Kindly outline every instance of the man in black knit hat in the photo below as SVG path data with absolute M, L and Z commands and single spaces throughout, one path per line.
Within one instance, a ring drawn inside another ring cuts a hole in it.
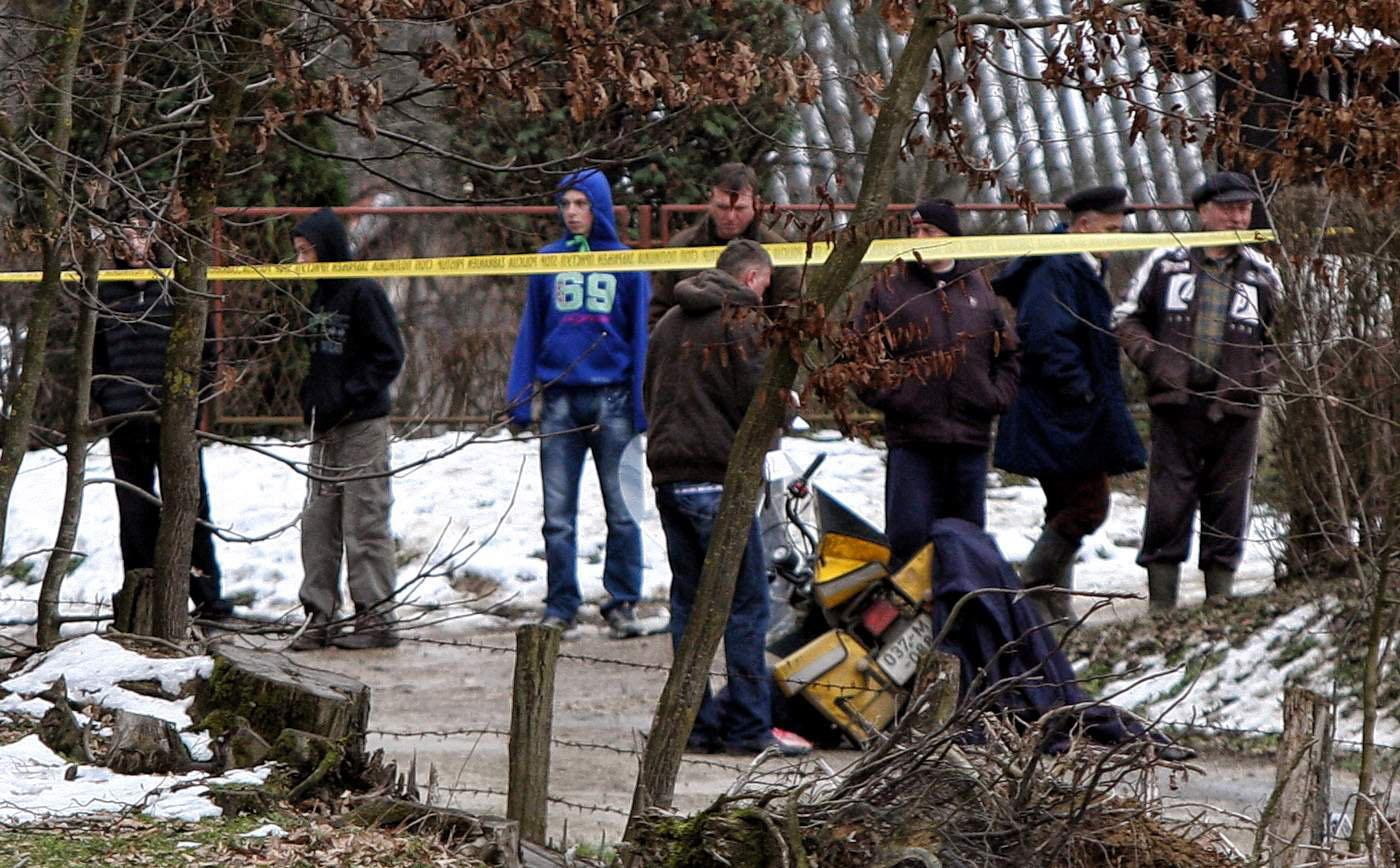
M 878 334 L 881 364 L 872 384 L 858 393 L 864 403 L 884 413 L 884 433 L 888 451 L 885 493 L 887 535 L 897 564 L 913 556 L 927 541 L 929 526 L 939 518 L 958 517 L 985 526 L 985 488 L 992 421 L 1010 406 L 1019 381 L 1015 338 L 988 283 L 973 262 L 926 256 L 897 263 L 877 278 L 855 321 L 856 330 Z M 957 209 L 949 199 L 930 199 L 919 203 L 911 215 L 911 237 L 920 240 L 962 235 Z

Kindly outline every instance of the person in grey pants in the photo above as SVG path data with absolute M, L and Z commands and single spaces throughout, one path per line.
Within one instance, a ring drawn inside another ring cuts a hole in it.
M 304 420 L 310 426 L 313 443 L 308 493 L 302 516 L 301 549 L 304 577 L 299 596 L 309 617 L 305 628 L 289 647 L 293 650 L 310 650 L 331 644 L 348 650 L 393 646 L 401 641 L 394 629 L 395 553 L 389 518 L 392 499 L 389 471 L 389 389 L 403 367 L 404 349 L 395 312 L 381 286 L 369 279 L 319 279 L 309 307 L 310 368 L 300 391 Z M 345 227 L 330 209 L 323 208 L 301 221 L 292 232 L 299 262 L 335 262 L 353 259 Z M 340 604 L 339 578 L 343 554 L 355 617 L 353 633 L 334 636 L 330 628 Z

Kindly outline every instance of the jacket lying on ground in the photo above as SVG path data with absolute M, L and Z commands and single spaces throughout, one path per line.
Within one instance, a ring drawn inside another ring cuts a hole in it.
M 325 431 L 342 424 L 386 416 L 390 411 L 390 387 L 403 367 L 405 351 L 394 310 L 380 284 L 370 279 L 322 279 L 316 281 L 306 329 L 311 345 L 310 366 L 300 392 L 304 420 L 316 430 Z M 298 222 L 293 233 L 312 243 L 321 262 L 340 262 L 353 260 L 347 232 L 338 217 L 326 207 Z
M 163 391 L 166 355 L 173 311 L 172 300 L 158 281 L 112 281 L 99 284 L 100 318 L 94 341 L 92 397 L 105 416 L 158 409 Z M 199 381 L 207 394 L 215 362 L 215 344 L 207 328 Z M 122 268 L 130 267 L 119 260 L 115 266 Z
M 962 602 L 939 650 L 956 655 L 961 663 L 960 702 L 973 701 L 986 710 L 1007 712 L 1030 724 L 1059 708 L 1066 710 L 1046 725 L 1041 748 L 1052 755 L 1067 750 L 1076 730 L 1101 743 L 1112 745 L 1146 736 L 1142 721 L 1110 704 L 1091 702 L 1054 636 L 1041 619 L 1038 605 L 1026 597 L 1016 598 L 1022 587 L 1014 570 L 1003 557 L 989 534 L 961 518 L 935 520 L 929 532 L 936 560 L 933 609 L 933 631 L 939 634 Z M 1164 741 L 1154 733 L 1151 740 Z
M 677 304 L 659 321 L 648 348 L 645 402 L 651 428 L 646 457 L 655 485 L 676 482 L 722 482 L 737 431 L 757 388 L 764 360 L 761 336 L 766 322 L 752 293 L 728 273 L 710 269 L 676 286 Z
M 1021 354 L 1020 386 L 1015 400 L 999 424 L 993 464 L 1005 470 L 1033 477 L 1077 476 L 1101 472 L 1114 475 L 1144 468 L 1146 453 L 1127 408 L 1119 364 L 1118 343 L 1111 329 L 1112 302 L 1103 281 L 1084 253 L 1043 257 L 1026 257 L 1012 262 L 993 283 L 1007 297 L 1019 296 L 1017 328 Z
M 652 295 L 647 318 L 652 329 L 670 308 L 676 304 L 675 287 L 682 281 L 696 276 L 700 271 L 657 271 L 652 280 Z M 725 246 L 729 240 L 719 238 L 711 218 L 706 214 L 702 219 L 671 236 L 665 247 L 684 247 Z M 764 303 L 770 305 L 797 298 L 800 293 L 802 269 L 795 267 L 774 269 Z M 779 233 L 761 225 L 760 218 L 756 215 L 747 228 L 738 236 L 764 244 L 786 243 L 786 239 Z
M 1016 340 L 985 277 L 969 263 L 958 261 L 947 274 L 934 274 L 923 263 L 907 262 L 876 281 L 854 324 L 859 332 L 877 331 L 890 360 L 879 376 L 891 378 L 885 385 L 860 390 L 861 401 L 884 413 L 884 432 L 887 445 L 955 444 L 987 448 L 993 419 L 1009 407 L 1016 392 L 1019 366 L 1015 352 Z
M 511 418 L 520 425 L 531 421 L 531 396 L 535 385 L 594 386 L 630 384 L 636 430 L 647 430 L 641 396 L 647 340 L 646 313 L 650 290 L 649 277 L 641 272 L 565 272 L 530 276 L 507 387 L 507 399 Z M 564 178 L 557 188 L 556 203 L 570 189 L 579 189 L 589 198 L 593 219 L 586 247 L 593 252 L 629 249 L 619 238 L 614 222 L 612 194 L 605 176 L 594 169 Z M 541 253 L 579 252 L 580 248 L 566 228 L 561 239 L 540 249 Z
M 1175 248 L 1153 250 L 1139 268 L 1126 301 L 1116 310 L 1121 316 L 1117 331 L 1125 352 L 1147 379 L 1149 404 L 1154 407 L 1185 405 L 1192 396 L 1188 384 L 1193 364 L 1191 353 L 1197 313 L 1197 288 L 1202 277 L 1202 251 Z M 1279 357 L 1270 332 L 1282 285 L 1277 272 L 1266 257 L 1247 246 L 1239 246 L 1231 270 L 1231 300 L 1220 351 L 1214 394 L 1224 412 L 1255 417 L 1260 411 L 1260 394 L 1278 382 Z

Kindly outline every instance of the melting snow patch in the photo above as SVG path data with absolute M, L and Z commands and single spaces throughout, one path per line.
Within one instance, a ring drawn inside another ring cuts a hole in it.
M 287 836 L 287 832 L 279 826 L 273 823 L 269 823 L 244 833 L 238 837 L 251 838 L 279 838 Z
M 167 812 L 151 816 L 187 817 L 198 813 L 198 817 L 219 816 L 219 809 L 205 799 L 201 805 L 194 804 L 194 795 L 169 792 L 175 785 L 193 783 L 203 777 L 198 772 L 179 775 L 118 775 L 101 768 L 80 765 L 74 780 L 65 780 L 65 771 L 71 765 L 41 743 L 35 734 L 0 747 L 0 822 L 20 824 L 48 819 L 116 812 L 128 809 L 134 805 L 149 804 L 148 812 L 162 804 Z
M 5 689 L 17 694 L 32 696 L 45 690 L 61 676 L 65 677 L 70 699 L 77 703 L 94 704 L 110 709 L 121 709 L 170 721 L 180 730 L 192 725 L 187 711 L 192 699 L 170 700 L 146 696 L 118 686 L 123 681 L 155 680 L 168 693 L 178 693 L 182 685 L 198 678 L 207 678 L 212 673 L 213 662 L 211 657 L 147 658 L 94 634 L 63 643 L 25 667 L 19 674 L 0 684 Z
M 222 816 L 222 810 L 203 796 L 209 791 L 207 787 L 198 785 L 183 788 L 159 795 L 143 812 L 146 816 L 156 819 L 196 822 L 203 819 Z

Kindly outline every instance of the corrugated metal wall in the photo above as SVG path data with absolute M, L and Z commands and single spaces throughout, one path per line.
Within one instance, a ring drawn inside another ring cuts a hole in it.
M 973 202 L 1004 202 L 1007 189 L 1025 187 L 1036 201 L 1057 201 L 1076 188 L 1107 183 L 1123 184 L 1137 202 L 1182 202 L 1206 172 L 1200 146 L 1170 143 L 1155 123 L 1129 147 L 1130 114 L 1123 101 L 1104 96 L 1091 103 L 1075 88 L 1052 89 L 1024 79 L 1039 77 L 1044 58 L 1076 35 L 1064 27 L 1054 32 L 996 34 L 990 59 L 977 70 L 980 83 L 975 93 L 968 87 L 956 108 L 974 156 L 990 159 L 999 169 L 999 185 L 969 192 L 960 177 L 924 160 L 908 162 L 901 173 L 894 199 L 908 201 L 925 192 Z M 817 61 L 824 78 L 819 101 L 800 109 L 800 124 L 769 193 L 776 202 L 811 202 L 817 186 L 824 185 L 840 202 L 853 200 L 861 172 L 860 153 L 868 142 L 875 120 L 863 112 L 855 74 L 877 72 L 887 80 L 904 38 L 887 27 L 873 9 L 856 16 L 850 0 L 831 0 L 825 12 L 800 19 L 801 47 Z M 1102 82 L 1142 79 L 1134 88 L 1134 100 L 1167 112 L 1179 105 L 1195 118 L 1211 112 L 1214 94 L 1205 76 L 1162 78 L 1150 69 L 1138 35 L 1128 34 L 1122 51 L 1106 59 L 1099 77 Z M 1019 17 L 1067 14 L 1073 0 L 1008 0 L 994 10 Z M 1150 213 L 1139 216 L 1138 229 L 1185 228 L 1185 216 Z M 943 51 L 950 62 L 947 78 L 961 81 L 965 75 L 955 51 Z

